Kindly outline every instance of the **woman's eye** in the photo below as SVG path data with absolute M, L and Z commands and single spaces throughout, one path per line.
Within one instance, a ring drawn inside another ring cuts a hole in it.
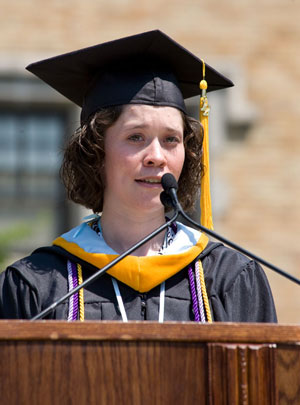
M 166 142 L 169 143 L 179 143 L 180 141 L 180 139 L 176 136 L 169 136 L 166 138 Z
M 133 134 L 131 135 L 127 138 L 131 141 L 137 142 L 142 140 L 142 138 L 143 140 L 142 135 L 138 134 Z

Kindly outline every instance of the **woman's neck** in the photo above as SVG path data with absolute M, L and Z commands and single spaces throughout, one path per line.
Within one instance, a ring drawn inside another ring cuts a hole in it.
M 165 222 L 165 218 L 163 209 L 153 213 L 150 215 L 143 215 L 134 213 L 115 211 L 111 209 L 104 209 L 101 218 L 101 226 L 104 239 L 108 245 L 118 253 L 120 254 L 124 252 L 160 226 Z M 165 231 L 162 232 L 132 253 L 137 256 L 144 256 L 157 254 L 163 243 Z

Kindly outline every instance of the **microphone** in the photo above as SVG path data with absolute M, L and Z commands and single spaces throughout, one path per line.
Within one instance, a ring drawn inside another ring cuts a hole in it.
M 161 203 L 167 208 L 174 208 L 173 202 L 171 197 L 164 191 L 162 193 L 161 191 L 160 197 Z
M 172 218 L 168 221 L 152 232 L 143 239 L 134 245 L 122 254 L 113 260 L 101 269 L 100 269 L 82 283 L 70 291 L 62 297 L 49 306 L 44 310 L 35 316 L 30 319 L 30 321 L 38 320 L 43 318 L 55 309 L 57 306 L 77 292 L 82 288 L 86 287 L 97 279 L 103 275 L 111 268 L 116 264 L 157 235 L 173 223 L 177 218 L 179 213 L 175 207 L 175 212 Z
M 174 176 L 170 173 L 167 173 L 162 176 L 161 183 L 164 190 L 165 191 L 161 194 L 167 193 L 166 194 L 170 199 L 169 204 L 171 203 L 171 207 L 175 208 L 177 207 L 179 212 L 183 211 L 181 206 L 178 200 L 177 193 L 178 185 L 176 180 Z M 160 197 L 163 198 L 166 202 L 166 197 Z
M 177 193 L 178 185 L 176 180 L 171 173 L 166 173 L 162 178 L 161 183 L 164 190 L 161 194 L 161 200 L 164 205 L 170 207 L 172 206 L 175 210 L 180 215 L 197 228 L 216 239 L 247 256 L 251 258 L 281 275 L 294 282 L 300 285 L 300 280 L 263 259 L 255 255 L 249 251 L 209 229 L 196 222 L 187 215 L 183 210 L 178 200 Z M 164 202 L 167 204 L 169 205 L 165 205 Z

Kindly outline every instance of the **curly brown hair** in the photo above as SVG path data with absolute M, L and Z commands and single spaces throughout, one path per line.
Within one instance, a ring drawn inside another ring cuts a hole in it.
M 74 202 L 82 205 L 96 213 L 101 212 L 103 208 L 104 184 L 103 170 L 105 157 L 104 142 L 105 131 L 116 122 L 122 112 L 123 106 L 104 108 L 97 112 L 81 127 L 77 129 L 67 143 L 61 168 L 60 173 L 63 182 L 66 188 L 68 198 Z M 202 169 L 201 159 L 202 153 L 203 129 L 199 121 L 182 113 L 184 128 L 185 161 L 183 167 L 178 183 L 178 198 L 184 210 L 189 210 L 193 208 L 196 200 L 197 194 L 200 188 Z

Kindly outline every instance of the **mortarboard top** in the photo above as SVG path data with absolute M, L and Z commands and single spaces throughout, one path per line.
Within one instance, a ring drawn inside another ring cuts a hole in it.
M 89 47 L 30 64 L 27 69 L 83 109 L 81 119 L 84 123 L 90 115 L 101 108 L 117 105 L 135 103 L 139 104 L 162 105 L 173 106 L 185 112 L 184 99 L 201 94 L 199 84 L 203 77 L 203 62 L 198 58 L 159 30 L 154 30 Z M 208 84 L 207 92 L 233 86 L 232 82 L 205 63 L 205 78 Z

